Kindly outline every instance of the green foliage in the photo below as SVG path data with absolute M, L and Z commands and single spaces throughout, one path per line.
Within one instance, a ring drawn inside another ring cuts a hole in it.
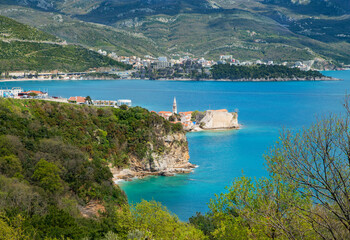
M 116 240 L 120 239 L 118 235 L 116 233 L 109 231 L 111 232 L 108 232 L 105 236 L 103 240 Z
M 312 226 L 305 216 L 299 209 L 304 208 L 312 209 L 312 205 L 310 199 L 300 194 L 296 188 L 276 178 L 269 179 L 265 178 L 254 180 L 244 177 L 242 177 L 235 180 L 229 188 L 227 193 L 223 193 L 212 199 L 209 205 L 216 228 L 212 233 L 215 239 L 239 239 L 243 238 L 254 239 L 317 239 L 316 234 Z
M 0 173 L 4 174 L 11 177 L 17 174 L 20 174 L 22 170 L 22 166 L 20 160 L 14 155 L 10 155 L 8 156 L 0 157 Z
M 131 240 L 142 240 L 146 238 L 146 234 L 143 232 L 137 229 L 136 229 L 132 231 L 128 233 L 128 234 L 127 238 Z
M 331 115 L 318 121 L 309 127 L 296 132 L 287 130 L 281 133 L 279 140 L 266 158 L 268 169 L 274 176 L 283 179 L 289 185 L 293 185 L 298 189 L 300 193 L 310 198 L 315 203 L 312 210 L 300 205 L 300 212 L 307 216 L 310 223 L 318 229 L 317 233 L 323 238 L 346 239 L 350 238 L 350 205 L 348 204 L 350 184 L 349 177 L 350 172 L 349 151 L 350 147 L 349 142 L 349 126 L 350 114 L 349 97 L 348 95 L 344 104 L 345 110 L 343 115 Z
M 0 38 L 9 39 L 33 40 L 40 41 L 51 41 L 58 42 L 58 38 L 50 34 L 41 31 L 37 29 L 20 23 L 12 19 L 2 16 L 0 16 L 0 30 L 1 34 Z
M 30 215 L 35 214 L 44 215 L 47 211 L 47 201 L 46 196 L 40 188 L 30 184 L 25 181 L 22 181 L 17 178 L 8 178 L 0 174 L 0 211 L 5 209 L 9 210 L 11 209 L 15 209 L 19 211 Z
M 196 229 L 191 225 L 180 222 L 176 216 L 171 214 L 166 208 L 159 203 L 152 201 L 148 202 L 144 201 L 130 208 L 133 218 L 135 222 L 135 228 L 145 233 L 149 238 L 154 239 L 203 239 L 205 238 L 202 232 Z
M 9 226 L 6 222 L 1 219 L 0 220 L 0 240 L 14 240 L 18 239 L 16 235 L 16 230 Z
M 183 127 L 181 123 L 176 123 L 172 125 L 172 129 L 174 132 L 178 132 L 183 130 Z
M 0 72 L 27 70 L 37 71 L 54 70 L 58 70 L 72 72 L 84 71 L 96 67 L 106 67 L 111 66 L 123 69 L 127 69 L 131 67 L 123 63 L 118 62 L 108 57 L 99 54 L 95 52 L 76 45 L 62 45 L 57 37 L 20 23 L 6 17 L 0 16 L 0 30 L 1 34 L 0 39 Z
M 46 237 L 52 238 L 75 239 L 81 239 L 85 234 L 85 229 L 77 223 L 76 219 L 71 216 L 66 210 L 62 210 L 53 206 L 49 208 L 49 212 L 44 216 L 40 216 L 36 215 L 27 221 L 26 223 L 36 227 L 37 231 L 35 234 L 37 239 L 43 239 Z
M 213 221 L 212 215 L 203 215 L 199 212 L 197 212 L 196 215 L 189 218 L 189 222 L 197 228 L 201 230 L 205 235 L 210 237 L 210 239 L 214 239 L 212 235 L 213 231 L 214 233 L 215 228 L 214 219 Z
M 196 110 L 192 112 L 191 117 L 191 121 L 199 122 L 204 116 L 205 114 L 205 112 L 201 112 Z
M 63 189 L 62 181 L 59 175 L 60 174 L 60 170 L 54 163 L 50 163 L 43 159 L 42 159 L 36 164 L 35 168 L 33 176 L 32 174 L 32 179 L 37 182 L 39 186 L 48 191 L 52 193 L 60 193 Z
M 153 151 L 149 144 L 154 145 L 154 151 L 164 148 L 164 143 L 158 139 L 172 131 L 183 131 L 157 115 L 139 107 L 125 109 L 105 108 L 100 108 L 34 100 L 0 99 L 0 212 L 4 212 L 6 217 L 13 220 L 19 214 L 24 215 L 23 232 L 31 239 L 59 239 L 63 238 L 80 239 L 86 237 L 92 239 L 102 239 L 107 232 L 112 232 L 124 238 L 137 235 L 133 217 L 127 207 L 122 207 L 126 202 L 126 196 L 112 181 L 112 174 L 109 168 L 111 164 L 117 167 L 123 167 L 128 165 L 128 160 L 130 156 L 142 159 L 147 157 Z M 88 219 L 82 218 L 82 212 L 89 212 L 86 206 L 91 204 L 101 208 L 100 218 L 96 219 Z M 16 227 L 12 222 L 8 222 L 3 228 L 11 234 L 11 229 Z
M 19 41 L 6 42 L 0 41 L 0 72 L 8 71 L 31 70 L 37 71 L 52 70 L 58 70 L 72 72 L 86 71 L 91 68 L 98 67 L 105 67 L 112 66 L 120 68 L 124 68 L 127 66 L 110 58 L 79 46 L 71 45 L 61 45 L 44 43 L 28 42 L 17 42 Z
M 215 79 L 233 79 L 231 80 L 240 79 L 279 79 L 277 78 L 286 79 L 292 79 L 297 78 L 301 79 L 312 80 L 315 78 L 319 78 L 324 76 L 320 72 L 316 71 L 303 71 L 298 68 L 291 68 L 283 66 L 275 65 L 265 65 L 243 66 L 238 66 L 227 64 L 219 64 L 213 66 L 211 70 L 212 76 Z
M 30 239 L 29 237 L 25 235 L 22 226 L 24 221 L 23 217 L 19 214 L 15 216 L 11 219 L 7 217 L 3 214 L 0 211 L 0 240 L 25 240 Z

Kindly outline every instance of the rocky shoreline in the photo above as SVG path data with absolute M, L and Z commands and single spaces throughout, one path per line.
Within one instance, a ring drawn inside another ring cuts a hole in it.
M 152 153 L 143 159 L 140 159 L 135 156 L 129 156 L 129 166 L 123 169 L 110 167 L 113 177 L 114 182 L 117 182 L 121 180 L 130 181 L 136 178 L 143 178 L 147 176 L 173 176 L 176 174 L 187 173 L 191 173 L 196 166 L 196 165 L 189 163 L 189 156 L 188 145 L 185 131 L 168 134 L 159 133 L 160 135 L 158 141 L 163 143 L 164 151 L 160 152 L 156 151 L 152 151 Z M 154 146 L 150 146 L 150 149 L 154 149 Z
M 174 176 L 177 174 L 187 174 L 193 172 L 193 170 L 198 166 L 190 163 L 187 164 L 180 165 L 177 167 L 154 172 L 152 171 L 137 171 L 129 169 L 123 169 L 111 168 L 111 171 L 113 175 L 113 181 L 116 182 L 123 180 L 124 181 L 131 181 L 135 179 L 141 179 L 148 176 Z
M 156 151 L 152 151 L 152 153 L 143 159 L 140 159 L 135 156 L 129 156 L 129 168 L 116 168 L 110 167 L 113 177 L 114 182 L 125 181 L 131 181 L 136 178 L 143 178 L 149 176 L 173 176 L 177 174 L 182 174 L 191 173 L 197 166 L 189 162 L 189 155 L 187 138 L 185 130 L 177 133 L 165 134 L 159 133 L 158 141 L 163 143 L 164 151 L 160 152 Z M 225 108 L 220 110 L 208 110 L 204 113 L 195 115 L 199 124 L 195 125 L 200 131 L 215 130 L 224 130 L 237 129 L 241 126 L 238 123 L 238 113 L 234 112 L 230 113 Z M 154 150 L 154 146 L 150 146 L 150 149 Z M 197 130 L 195 128 L 191 130 Z

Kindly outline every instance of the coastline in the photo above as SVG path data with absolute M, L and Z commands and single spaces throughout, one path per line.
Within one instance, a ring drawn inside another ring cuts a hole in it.
M 342 81 L 342 79 L 339 79 L 325 76 L 325 77 L 309 79 L 299 78 L 282 78 L 262 79 L 247 79 L 243 78 L 239 79 L 199 79 L 199 80 L 187 78 L 178 78 L 168 79 L 164 78 L 158 79 L 137 79 L 139 80 L 143 80 L 162 81 L 200 81 L 207 82 L 205 81 L 211 82 L 209 81 L 220 82 L 281 82 L 300 81 Z
M 113 176 L 113 180 L 117 185 L 119 182 L 128 181 L 132 181 L 136 179 L 142 179 L 149 176 L 163 176 L 170 177 L 175 176 L 178 174 L 188 174 L 193 172 L 195 168 L 199 166 L 189 163 L 180 166 L 169 169 L 166 169 L 158 171 L 138 171 L 132 170 L 129 168 L 120 169 L 114 168 L 110 168 L 111 171 Z
M 78 81 L 101 80 L 106 80 L 110 81 L 115 80 L 115 81 L 122 80 L 136 80 L 159 81 L 182 81 L 217 82 L 291 82 L 320 81 L 342 81 L 342 79 L 335 78 L 331 77 L 322 77 L 320 78 L 307 79 L 301 78 L 283 78 L 261 79 L 247 79 L 243 78 L 239 79 L 202 79 L 196 80 L 198 79 L 184 78 L 170 78 L 152 79 L 130 78 L 113 79 L 111 78 L 99 78 L 77 79 L 42 79 L 34 78 L 28 79 L 30 78 L 20 79 L 0 79 L 0 82 L 11 82 L 34 81 Z

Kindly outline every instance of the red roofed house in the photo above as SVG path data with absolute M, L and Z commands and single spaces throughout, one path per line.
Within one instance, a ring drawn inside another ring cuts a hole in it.
M 191 121 L 192 115 L 192 111 L 187 111 L 189 112 L 179 112 L 179 114 L 181 118 L 181 122 L 186 122 Z
M 173 113 L 172 112 L 166 111 L 161 111 L 157 113 L 159 114 L 158 115 L 163 117 L 164 118 L 168 120 L 171 115 L 172 117 Z
M 85 97 L 77 96 L 75 97 L 71 97 L 67 100 L 69 101 L 67 102 L 79 104 L 84 104 L 86 103 L 86 99 Z
M 42 98 L 44 97 L 48 97 L 48 93 L 46 92 L 39 91 L 33 90 L 29 90 L 29 91 L 18 93 L 18 96 L 23 97 L 27 96 L 25 97 L 27 97 L 31 95 L 31 94 L 35 94 L 34 95 Z

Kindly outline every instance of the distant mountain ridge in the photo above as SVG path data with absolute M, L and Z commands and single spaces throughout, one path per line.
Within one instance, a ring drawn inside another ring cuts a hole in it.
M 187 55 L 210 58 L 217 58 L 222 54 L 228 54 L 242 60 L 255 60 L 259 59 L 272 60 L 278 62 L 316 59 L 335 64 L 350 64 L 350 1 L 344 0 L 168 0 L 12 0 L 8 1 L 0 0 L 0 14 L 17 19 L 50 33 L 70 42 L 97 49 L 102 49 L 115 52 L 121 55 L 137 55 L 142 56 L 148 54 L 159 56 L 164 55 L 168 56 Z
M 350 13 L 350 1 L 346 0 L 264 0 L 264 2 L 269 4 L 273 4 L 289 8 L 296 12 L 300 13 L 318 15 L 322 14 L 327 15 L 341 15 Z

